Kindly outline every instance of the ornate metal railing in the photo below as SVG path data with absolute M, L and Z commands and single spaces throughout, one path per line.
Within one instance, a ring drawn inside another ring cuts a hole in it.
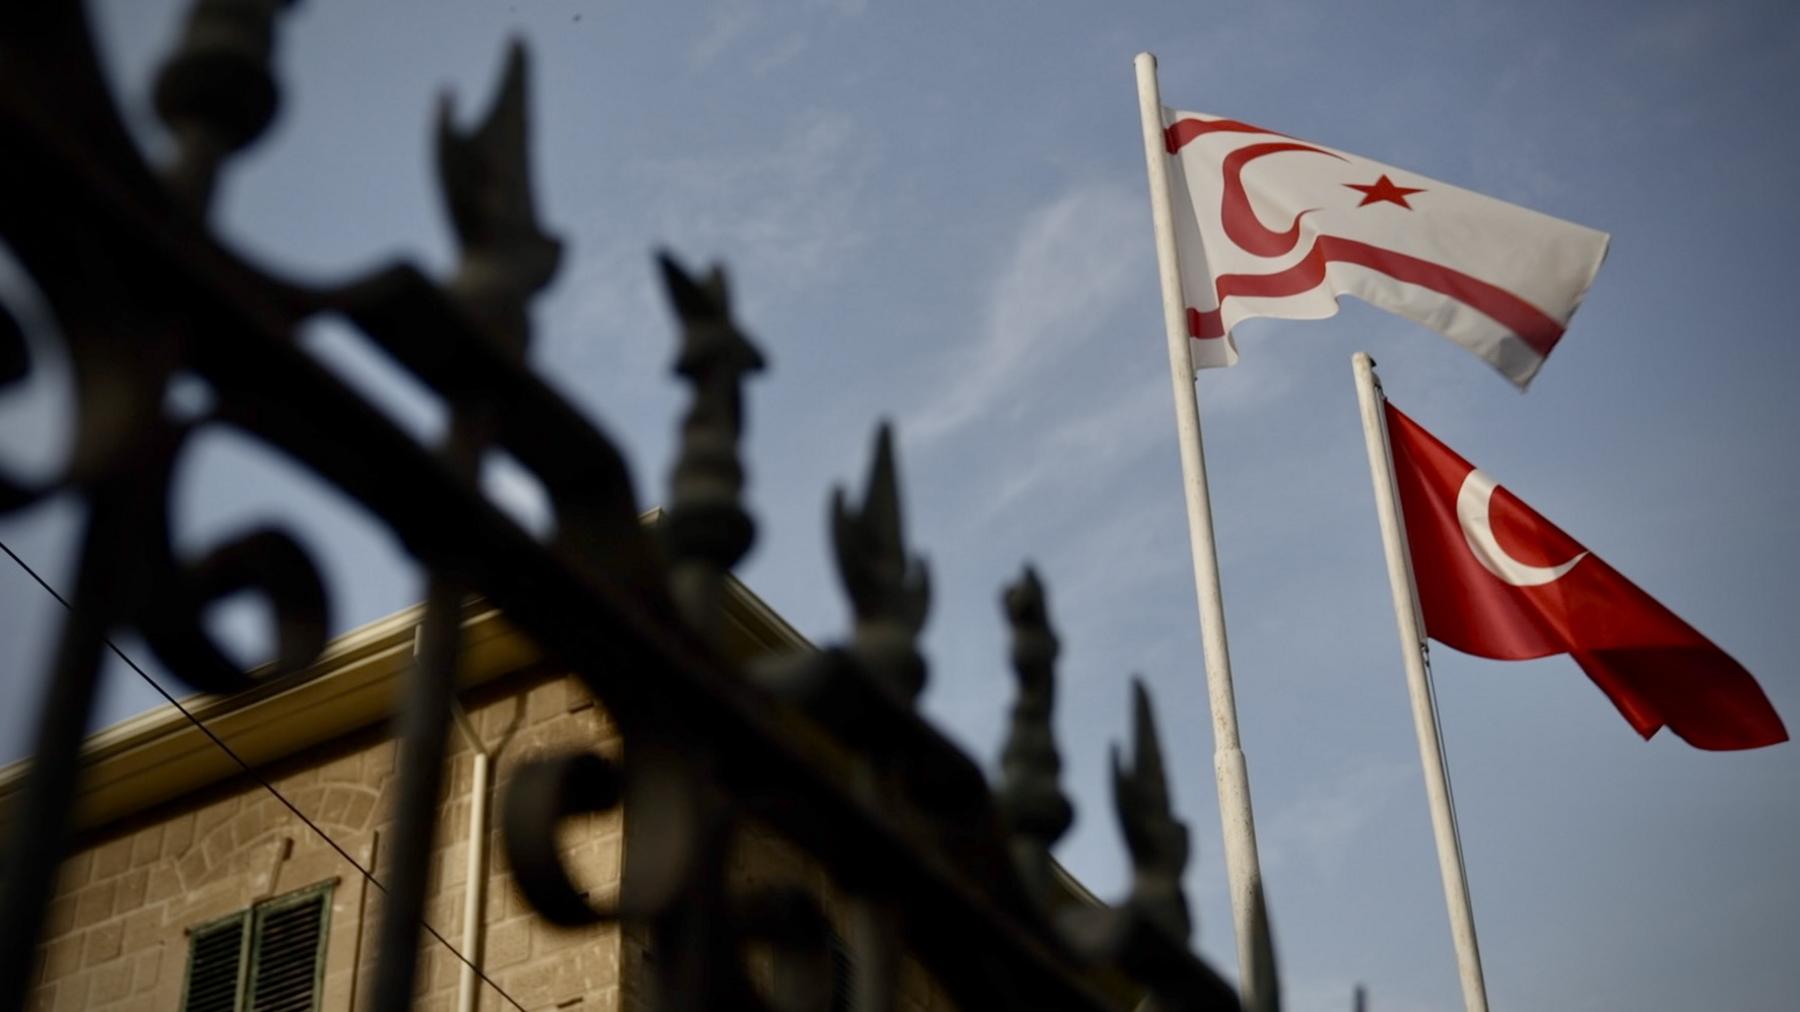
M 441 282 L 402 262 L 349 284 L 314 288 L 273 277 L 225 249 L 207 228 L 207 208 L 219 171 L 269 124 L 278 100 L 270 63 L 278 0 L 198 0 L 156 84 L 155 107 L 176 143 L 167 165 L 151 167 L 130 140 L 108 95 L 80 4 L 42 1 L 0 5 L 0 236 L 39 288 L 70 359 L 79 412 L 68 466 L 44 486 L 0 477 L 0 512 L 73 491 L 86 505 L 73 593 L 40 713 L 32 771 L 12 814 L 0 924 L 0 1011 L 21 1009 L 57 866 L 72 841 L 71 804 L 105 636 L 130 628 L 193 688 L 228 693 L 249 685 L 200 623 L 208 604 L 245 590 L 265 597 L 275 614 L 277 673 L 304 668 L 326 642 L 327 589 L 303 547 L 280 529 L 257 530 L 196 560 L 176 556 L 168 528 L 171 471 L 197 433 L 221 426 L 254 436 L 344 491 L 388 525 L 430 574 L 419 664 L 405 689 L 390 879 L 370 1008 L 404 1009 L 411 998 L 462 601 L 478 592 L 581 679 L 617 720 L 626 744 L 621 762 L 586 753 L 538 761 L 516 773 L 504 803 L 504 836 L 518 884 L 540 915 L 564 925 L 623 919 L 655 949 L 654 1005 L 672 1009 L 829 1008 L 829 918 L 819 897 L 788 890 L 741 896 L 728 881 L 726 848 L 747 823 L 779 833 L 825 870 L 844 897 L 859 1010 L 893 1009 L 901 952 L 911 955 L 963 1009 L 1081 1010 L 1119 1007 L 1121 986 L 1161 1009 L 1235 1009 L 1236 997 L 1187 947 L 1192 923 L 1178 882 L 1188 857 L 1187 830 L 1172 817 L 1149 702 L 1137 688 L 1133 760 L 1114 764 L 1118 813 L 1136 872 L 1129 897 L 1115 908 L 1059 901 L 1049 849 L 1071 822 L 1050 725 L 1056 648 L 1039 582 L 1029 571 L 1004 594 L 1020 688 L 997 787 L 913 709 L 928 669 L 915 644 L 929 601 L 925 567 L 904 544 L 892 442 L 883 428 L 862 501 L 834 497 L 831 535 L 856 624 L 848 644 L 738 670 L 720 651 L 726 574 L 753 542 L 753 522 L 740 502 L 741 381 L 762 359 L 733 320 L 723 272 L 696 279 L 665 257 L 663 275 L 683 332 L 676 367 L 694 390 L 663 520 L 647 532 L 619 450 L 572 406 L 524 367 L 530 299 L 555 273 L 560 245 L 538 225 L 527 181 L 525 55 L 514 45 L 496 104 L 472 132 L 438 124 L 439 179 L 461 249 L 455 275 Z M 448 402 L 451 422 L 441 446 L 426 450 L 295 346 L 297 327 L 326 314 L 343 318 Z M 559 818 L 620 805 L 631 811 L 623 885 L 615 906 L 597 910 L 572 886 L 553 845 Z M 488 450 L 507 451 L 541 480 L 555 511 L 555 533 L 538 541 L 495 509 L 475 488 L 478 463 Z M 14 318 L 0 306 L 0 384 L 28 378 L 28 347 Z M 172 381 L 200 377 L 213 395 L 198 416 L 166 408 Z M 745 958 L 754 945 L 786 969 L 757 984 Z

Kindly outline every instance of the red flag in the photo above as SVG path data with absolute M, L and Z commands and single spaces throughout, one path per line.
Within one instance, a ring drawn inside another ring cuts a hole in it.
M 1666 725 L 1694 747 L 1719 750 L 1753 748 L 1788 740 L 1784 725 L 1753 677 L 1739 664 L 1686 623 L 1389 404 L 1386 409 L 1397 484 L 1426 631 L 1433 639 L 1477 656 L 1514 661 L 1568 652 L 1645 739 Z

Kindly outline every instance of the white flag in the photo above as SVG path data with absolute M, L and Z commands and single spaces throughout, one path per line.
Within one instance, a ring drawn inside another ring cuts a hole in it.
M 1238 357 L 1230 331 L 1238 321 L 1256 317 L 1316 319 L 1335 315 L 1339 295 L 1351 295 L 1437 331 L 1476 354 L 1523 388 L 1538 371 L 1592 282 L 1607 250 L 1607 234 L 1366 159 L 1229 119 L 1164 109 L 1165 139 L 1171 158 L 1172 214 L 1195 367 L 1230 366 Z

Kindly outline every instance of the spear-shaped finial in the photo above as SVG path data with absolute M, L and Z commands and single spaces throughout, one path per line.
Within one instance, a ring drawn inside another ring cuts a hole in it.
M 1178 939 L 1187 940 L 1193 927 L 1180 879 L 1190 854 L 1188 829 L 1173 816 L 1163 760 L 1148 692 L 1140 679 L 1133 679 L 1134 757 L 1130 770 L 1123 769 L 1116 744 L 1111 755 L 1116 806 L 1135 871 L 1129 905 Z
M 458 302 L 499 337 L 508 352 L 522 359 L 527 339 L 525 302 L 551 280 L 560 259 L 561 244 L 543 231 L 537 220 L 530 185 L 526 80 L 527 58 L 523 43 L 516 39 L 509 46 L 500 89 L 486 117 L 468 132 L 459 131 L 453 123 L 453 99 L 447 92 L 439 99 L 437 127 L 437 161 L 441 187 L 460 246 L 460 262 L 449 290 Z
M 843 488 L 834 489 L 831 504 L 832 531 L 839 572 L 855 614 L 856 626 L 852 651 L 870 675 L 905 701 L 915 700 L 925 685 L 925 667 L 914 642 L 924 623 L 930 599 L 928 571 L 922 559 L 908 555 L 903 536 L 898 479 L 890 427 L 885 421 L 877 430 L 874 455 L 861 508 L 848 506 Z
M 695 412 L 706 409 L 707 429 L 726 433 L 735 439 L 743 430 L 740 383 L 742 375 L 760 371 L 767 365 L 762 355 L 731 317 L 728 281 L 723 267 L 715 264 L 704 277 L 696 280 L 666 251 L 657 257 L 671 304 L 684 325 L 674 371 L 694 382 L 702 399 L 696 401 Z
M 286 0 L 194 0 L 178 46 L 159 71 L 154 93 L 155 109 L 175 140 L 175 156 L 163 173 L 170 190 L 203 217 L 213 196 L 218 171 L 226 158 L 251 144 L 273 120 L 278 104 L 278 89 L 271 71 L 275 19 Z
M 662 528 L 665 550 L 670 563 L 671 591 L 690 624 L 713 640 L 719 635 L 725 573 L 747 552 L 754 539 L 754 522 L 739 502 L 745 477 L 739 457 L 739 440 L 743 429 L 742 376 L 763 369 L 765 359 L 731 318 L 727 281 L 723 268 L 715 265 L 705 278 L 696 281 L 666 252 L 658 257 L 669 299 L 683 326 L 674 370 L 688 381 L 694 394 L 681 430 L 681 444 L 670 482 L 669 506 Z
M 1022 877 L 1040 899 L 1047 899 L 1051 885 L 1050 847 L 1066 832 L 1073 819 L 1073 808 L 1058 784 L 1061 767 L 1052 726 L 1054 700 L 1054 663 L 1060 647 L 1049 621 L 1044 590 L 1034 570 L 1028 564 L 1019 580 L 1003 590 L 1002 603 L 1012 629 L 1012 662 L 1019 682 L 1019 693 L 1012 712 L 1011 726 L 1001 759 L 1002 781 L 997 797 L 1000 810 L 1014 836 L 1013 849 Z

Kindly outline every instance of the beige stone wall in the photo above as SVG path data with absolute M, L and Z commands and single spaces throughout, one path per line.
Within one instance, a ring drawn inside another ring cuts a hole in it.
M 332 881 L 322 1010 L 355 1011 L 374 972 L 382 901 L 379 889 L 260 785 L 242 776 L 89 835 L 63 864 L 29 1007 L 38 1010 L 142 1010 L 175 1012 L 180 1004 L 188 957 L 188 930 L 264 900 Z M 647 1012 L 653 960 L 641 929 L 560 930 L 532 913 L 513 885 L 498 828 L 501 790 L 521 759 L 586 747 L 616 756 L 621 746 L 616 728 L 573 678 L 527 672 L 490 683 L 462 699 L 484 744 L 495 756 L 489 818 L 483 972 L 513 1000 L 482 984 L 478 1009 L 578 1012 Z M 386 878 L 396 748 L 385 727 L 373 727 L 300 754 L 262 771 L 280 793 L 380 880 Z M 474 754 L 460 732 L 451 730 L 425 919 L 451 945 L 461 948 Z M 817 895 L 843 935 L 849 933 L 844 898 L 814 863 L 764 826 L 746 825 L 731 859 L 734 887 L 746 891 L 778 885 L 800 885 Z M 571 820 L 559 837 L 571 873 L 597 903 L 616 896 L 623 857 L 622 819 L 613 813 Z M 461 963 L 445 946 L 422 932 L 414 1009 L 443 1012 L 455 1009 Z M 954 1007 L 920 964 L 906 957 L 901 970 L 900 1012 L 948 1012 Z
M 177 1010 L 188 960 L 187 930 L 260 901 L 325 881 L 335 881 L 330 903 L 323 1010 L 350 1010 L 372 974 L 381 896 L 354 867 L 263 788 L 242 776 L 104 829 L 84 840 L 63 865 L 40 956 L 30 1007 L 42 1010 Z M 498 791 L 490 802 L 484 972 L 525 1009 L 612 1010 L 620 1005 L 620 945 L 616 928 L 562 932 L 533 915 L 512 886 L 498 834 Z M 374 853 L 378 878 L 385 874 L 381 843 L 392 838 L 388 794 L 393 789 L 395 748 L 385 728 L 372 728 L 291 758 L 263 772 L 278 791 L 366 867 Z M 489 750 L 499 745 L 494 771 L 497 789 L 522 758 L 573 748 L 618 749 L 617 730 L 570 677 L 525 673 L 493 682 L 463 701 Z M 474 752 L 453 729 L 426 917 L 451 945 L 462 947 L 469 802 Z M 617 888 L 622 848 L 621 820 L 614 814 L 578 820 L 560 835 L 567 861 L 597 897 Z M 453 1009 L 461 963 L 440 943 L 423 934 L 415 1008 L 443 1012 Z M 510 1009 L 513 1005 L 484 985 L 479 1008 Z

